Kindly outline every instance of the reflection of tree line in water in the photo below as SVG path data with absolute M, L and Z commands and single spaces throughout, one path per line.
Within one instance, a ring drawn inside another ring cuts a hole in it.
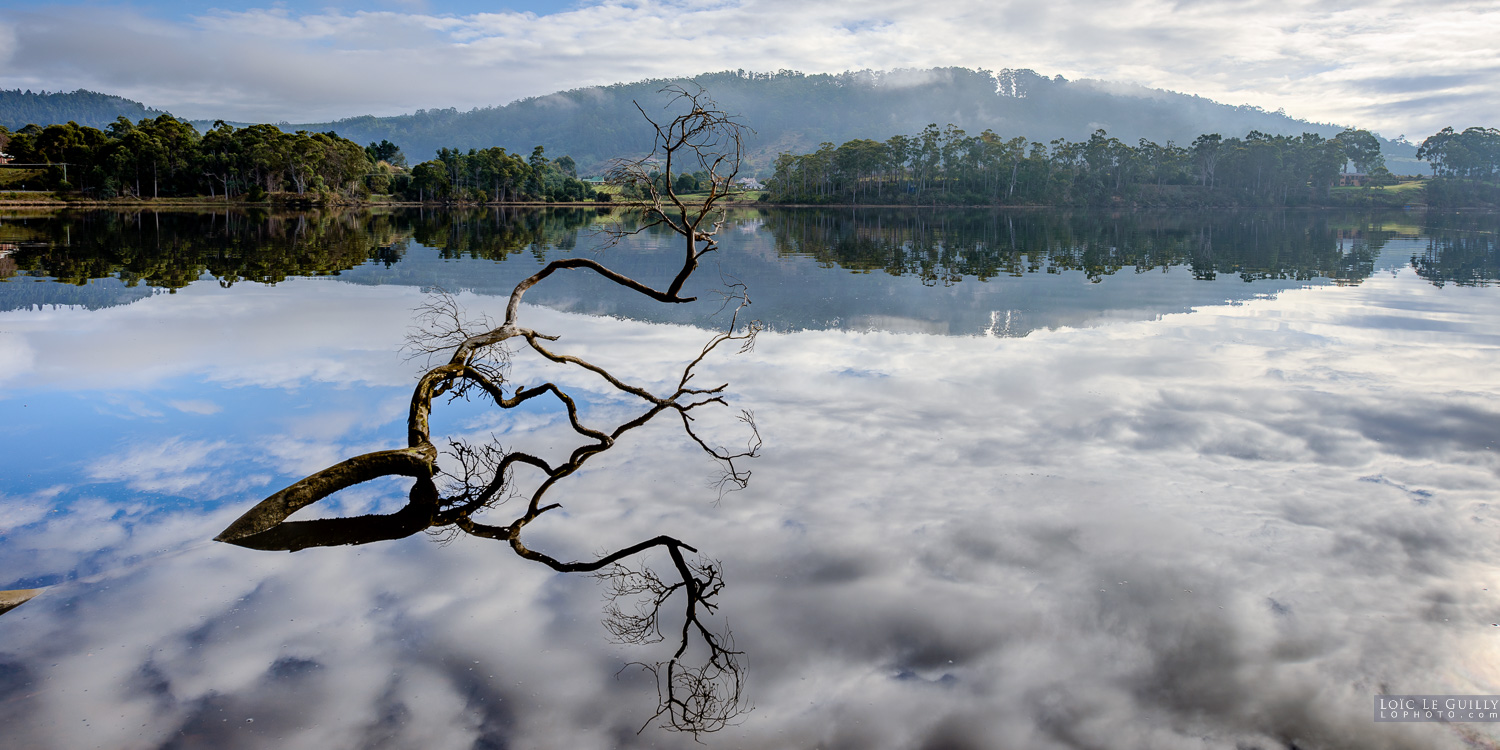
M 494 259 L 576 237 L 577 230 L 599 220 L 595 211 L 583 209 L 515 211 L 503 209 L 464 211 L 348 212 L 328 211 L 289 212 L 231 211 L 208 213 L 178 212 L 84 212 L 6 219 L 0 225 L 0 241 L 13 248 L 8 256 L 15 273 L 51 277 L 63 283 L 83 284 L 92 279 L 118 277 L 130 286 L 140 284 L 177 290 L 209 274 L 225 286 L 244 280 L 273 284 L 291 277 L 333 275 L 371 261 L 397 262 L 409 241 L 439 248 L 446 257 L 472 256 Z
M 1000 276 L 1079 271 L 1095 282 L 1128 268 L 1136 273 L 1178 266 L 1188 268 L 1196 279 L 1213 279 L 1225 273 L 1247 280 L 1328 278 L 1356 282 L 1368 276 L 1382 247 L 1395 235 L 1371 222 L 1337 222 L 1320 213 L 1252 212 L 1098 214 L 1094 213 L 859 210 L 813 210 L 772 214 L 767 221 L 776 237 L 778 253 L 806 255 L 827 266 L 921 277 L 926 284 L 952 284 L 969 277 L 985 280 Z
M 1128 268 L 1138 271 L 1181 266 L 1203 280 L 1229 273 L 1248 280 L 1329 278 L 1356 283 L 1372 273 L 1374 257 L 1396 233 L 1383 228 L 1378 217 L 1308 212 L 1015 212 L 958 210 L 860 209 L 759 210 L 754 215 L 773 235 L 778 253 L 809 256 L 825 266 L 917 276 L 929 284 L 1079 270 L 1095 281 Z M 118 277 L 127 284 L 178 289 L 208 274 L 227 286 L 242 280 L 274 284 L 291 277 L 334 275 L 368 262 L 399 263 L 410 242 L 437 249 L 440 257 L 500 260 L 524 251 L 540 261 L 576 250 L 580 232 L 607 219 L 628 226 L 639 224 L 639 212 L 598 209 L 476 209 L 452 210 L 169 213 L 78 212 L 0 221 L 0 279 L 22 273 L 80 285 L 91 279 Z M 1435 283 L 1480 284 L 1500 278 L 1494 240 L 1497 222 L 1491 214 L 1431 214 L 1420 217 L 1431 248 L 1411 263 L 1420 275 Z
M 1437 217 L 1442 229 L 1430 232 L 1426 251 L 1411 257 L 1411 265 L 1419 276 L 1439 286 L 1450 283 L 1462 286 L 1488 285 L 1500 278 L 1500 223 L 1494 215 L 1470 213 L 1453 213 Z

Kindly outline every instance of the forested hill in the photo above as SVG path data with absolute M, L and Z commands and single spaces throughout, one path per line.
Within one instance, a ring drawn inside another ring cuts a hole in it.
M 821 142 L 841 143 L 858 138 L 884 140 L 894 135 L 918 133 L 928 124 L 953 124 L 975 135 L 989 128 L 1004 138 L 1085 140 L 1097 129 L 1132 145 L 1141 138 L 1184 145 L 1207 132 L 1236 138 L 1252 131 L 1293 136 L 1312 131 L 1329 138 L 1344 129 L 1339 125 L 1312 123 L 1254 107 L 1225 105 L 1205 98 L 1126 84 L 1045 77 L 1029 70 L 978 71 L 961 68 L 809 75 L 791 71 L 768 73 L 733 71 L 703 74 L 693 79 L 755 132 L 747 138 L 749 172 L 769 177 L 776 154 L 813 152 Z M 361 116 L 332 122 L 279 126 L 286 131 L 334 132 L 362 144 L 387 140 L 399 145 L 412 164 L 431 159 L 440 147 L 467 149 L 500 146 L 524 154 L 540 143 L 549 155 L 571 154 L 583 175 L 597 171 L 605 161 L 649 149 L 649 129 L 632 102 L 639 101 L 649 114 L 664 114 L 660 88 L 686 79 L 659 79 L 571 90 L 475 110 L 437 109 L 390 117 Z M 82 90 L 70 93 L 0 90 L 0 124 L 13 130 L 30 123 L 45 125 L 70 121 L 102 129 L 122 115 L 134 121 L 163 114 L 130 99 Z M 1413 145 L 1386 141 L 1381 144 L 1388 159 L 1415 156 Z M 192 122 L 202 132 L 212 124 L 212 119 Z
M 1101 81 L 1070 81 L 1042 76 L 1029 70 L 977 71 L 960 68 L 808 75 L 791 71 L 766 74 L 735 71 L 704 74 L 693 79 L 757 132 L 748 139 L 751 171 L 768 175 L 776 153 L 813 151 L 822 142 L 842 143 L 853 138 L 882 139 L 920 131 L 927 123 L 952 124 L 976 134 L 988 128 L 1007 139 L 1018 136 L 1045 142 L 1059 137 L 1083 141 L 1098 128 L 1129 144 L 1141 138 L 1184 145 L 1205 132 L 1239 137 L 1255 129 L 1272 135 L 1337 134 L 1343 126 L 1308 122 L 1254 107 L 1225 105 L 1196 96 Z M 330 130 L 362 143 L 387 139 L 399 145 L 413 163 L 431 158 L 438 147 L 480 148 L 498 145 L 517 152 L 541 143 L 549 153 L 573 155 L 583 173 L 594 171 L 605 160 L 649 148 L 646 125 L 632 103 L 637 100 L 650 113 L 660 112 L 665 99 L 656 92 L 674 81 L 661 79 L 567 91 L 462 113 L 454 109 L 424 110 L 398 117 L 357 117 L 330 123 L 295 125 L 289 129 Z M 1387 156 L 1414 156 L 1413 146 L 1382 142 Z
M 38 92 L 0 89 L 0 125 L 13 131 L 33 123 L 40 125 L 59 124 L 73 121 L 80 125 L 103 129 L 122 115 L 135 123 L 144 118 L 153 118 L 165 113 L 135 101 L 116 96 L 80 89 L 73 92 Z

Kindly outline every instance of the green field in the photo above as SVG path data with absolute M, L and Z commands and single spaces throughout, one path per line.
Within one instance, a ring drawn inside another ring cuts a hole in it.
M 744 191 L 742 192 L 735 192 L 721 198 L 721 200 L 725 200 L 737 202 L 752 202 L 757 200 L 761 191 Z M 700 203 L 707 199 L 709 194 L 706 192 L 681 193 L 677 197 L 685 202 L 696 203 Z
M 1390 195 L 1400 195 L 1404 197 L 1419 197 L 1426 183 L 1424 180 L 1413 180 L 1387 186 L 1357 187 L 1353 186 L 1332 188 L 1333 193 L 1357 193 L 1365 191 Z
M 1426 202 L 1425 188 L 1427 181 L 1421 180 L 1411 180 L 1388 186 L 1357 187 L 1353 186 L 1332 188 L 1330 194 L 1335 205 L 1350 206 L 1373 206 L 1396 207 Z
M 31 181 L 33 189 L 41 187 L 39 181 L 46 171 L 41 169 L 0 167 L 0 190 L 9 190 L 20 189 L 23 184 Z

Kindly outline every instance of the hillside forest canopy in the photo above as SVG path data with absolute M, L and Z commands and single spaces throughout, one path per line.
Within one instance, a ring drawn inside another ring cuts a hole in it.
M 1225 104 L 1201 97 L 1121 82 L 1070 80 L 1025 69 L 978 70 L 949 66 L 945 68 L 847 71 L 835 74 L 807 74 L 792 70 L 765 72 L 737 70 L 578 88 L 465 111 L 454 108 L 423 109 L 397 116 L 366 115 L 319 123 L 277 123 L 284 131 L 336 132 L 359 143 L 391 141 L 421 161 L 445 147 L 464 151 L 499 146 L 523 155 L 539 144 L 551 153 L 571 154 L 584 174 L 602 171 L 610 160 L 632 153 L 639 145 L 634 128 L 637 101 L 652 109 L 660 90 L 671 85 L 701 86 L 711 92 L 724 109 L 747 117 L 745 173 L 768 174 L 778 153 L 813 151 L 824 141 L 836 143 L 920 131 L 928 122 L 949 123 L 973 133 L 987 130 L 1044 142 L 1054 138 L 1083 140 L 1100 128 L 1123 140 L 1189 143 L 1200 133 L 1244 134 L 1252 131 L 1291 136 L 1312 132 L 1331 139 L 1345 126 L 1309 121 L 1255 106 Z M 134 121 L 163 114 L 132 101 L 86 91 L 64 94 L 0 91 L 0 125 L 16 130 L 32 122 L 43 125 L 69 122 L 105 129 L 121 114 Z M 1416 144 L 1401 136 L 1380 142 L 1397 173 L 1414 171 Z M 191 121 L 203 132 L 214 126 L 211 118 Z
M 220 121 L 201 135 L 191 123 L 164 114 L 134 122 L 122 116 L 103 130 L 71 122 L 44 126 L 29 125 L 12 134 L 0 126 L 0 148 L 17 165 L 36 165 L 31 187 L 74 192 L 93 198 L 224 197 L 260 202 L 276 192 L 311 198 L 361 199 L 374 194 L 392 194 L 408 200 L 541 201 L 593 200 L 595 191 L 577 178 L 572 158 L 549 159 L 540 145 L 524 156 L 496 147 L 469 150 L 441 149 L 435 158 L 407 170 L 399 147 L 387 141 L 362 146 L 333 132 L 285 131 L 268 123 L 238 128 Z
M 56 92 L 13 89 L 0 89 L 0 127 L 16 130 L 32 123 L 44 125 L 71 122 L 98 128 L 105 128 L 122 116 L 133 121 L 146 118 L 154 118 L 167 112 L 146 106 L 139 102 L 113 95 L 81 89 L 70 92 Z
M 1019 137 L 1007 139 L 988 129 L 974 136 L 950 124 L 945 129 L 932 124 L 916 135 L 896 135 L 882 142 L 859 138 L 837 146 L 825 142 L 816 152 L 779 155 L 767 187 L 770 200 L 786 203 L 838 204 L 1049 205 L 1106 205 L 1120 201 L 1150 205 L 1223 205 L 1296 206 L 1331 202 L 1330 190 L 1353 169 L 1359 185 L 1388 185 L 1398 182 L 1386 167 L 1378 138 L 1366 130 L 1348 129 L 1329 139 L 1312 132 L 1290 137 L 1253 131 L 1242 138 L 1204 133 L 1185 146 L 1142 139 L 1132 146 L 1099 129 L 1083 142 L 1060 138 L 1044 144 Z M 1431 203 L 1495 203 L 1500 185 L 1500 130 L 1474 127 L 1459 133 L 1449 127 L 1425 140 L 1418 151 L 1433 169 L 1424 197 Z
M 823 144 L 811 153 L 778 155 L 761 198 L 795 204 L 1284 206 L 1342 204 L 1370 198 L 1331 192 L 1352 169 L 1361 185 L 1390 185 L 1398 181 L 1385 166 L 1380 139 L 1366 130 L 1347 129 L 1328 139 L 1312 132 L 1289 136 L 1253 131 L 1239 138 L 1204 133 L 1185 145 L 1140 139 L 1134 146 L 1099 130 L 1080 142 L 1058 137 L 1046 143 L 984 131 L 973 136 L 955 125 L 930 124 L 917 134 Z M 550 159 L 541 144 L 522 154 L 497 146 L 468 149 L 441 147 L 432 158 L 407 169 L 403 149 L 388 139 L 362 146 L 333 132 L 287 131 L 265 124 L 238 127 L 219 121 L 201 135 L 191 123 L 165 114 L 133 122 L 122 116 L 103 130 L 72 122 L 0 132 L 0 147 L 16 165 L 34 165 L 28 186 L 96 198 L 208 197 L 263 202 L 273 193 L 313 200 L 362 200 L 378 194 L 415 202 L 568 202 L 640 197 L 630 190 L 603 191 L 580 179 L 578 163 L 570 156 Z M 1425 139 L 1417 150 L 1433 172 L 1420 191 L 1391 193 L 1385 200 L 1441 206 L 1500 205 L 1500 129 L 1473 127 L 1457 132 L 1451 126 Z M 683 195 L 706 187 L 706 174 L 684 171 L 651 175 Z M 0 170 L 0 192 L 17 187 L 17 170 Z
M 1222 104 L 1205 98 L 1125 83 L 1066 79 L 1025 69 L 979 70 L 951 67 L 815 74 L 786 70 L 763 72 L 741 70 L 706 73 L 687 79 L 662 79 L 580 88 L 472 110 L 428 109 L 393 117 L 364 116 L 296 127 L 319 131 L 332 129 L 361 141 L 387 139 L 402 144 L 411 153 L 428 154 L 443 146 L 466 148 L 499 145 L 518 150 L 542 143 L 550 151 L 572 154 L 585 171 L 594 171 L 610 159 L 630 152 L 636 146 L 629 125 L 637 115 L 633 102 L 648 103 L 663 86 L 691 83 L 709 90 L 725 110 L 743 114 L 754 131 L 746 134 L 746 170 L 766 175 L 778 153 L 812 151 L 823 141 L 835 143 L 918 131 L 930 122 L 951 123 L 970 132 L 992 131 L 1042 141 L 1060 137 L 1080 141 L 1099 128 L 1131 143 L 1141 138 L 1186 143 L 1202 133 L 1242 134 L 1255 131 L 1288 136 L 1311 131 L 1330 139 L 1344 126 L 1312 122 L 1257 107 Z M 1381 141 L 1387 156 L 1411 158 L 1416 148 L 1401 138 Z

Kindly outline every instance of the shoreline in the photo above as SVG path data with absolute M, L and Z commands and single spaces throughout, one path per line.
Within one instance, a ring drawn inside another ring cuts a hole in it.
M 481 203 L 469 201 L 404 201 L 320 200 L 285 198 L 255 203 L 204 197 L 81 199 L 47 195 L 24 199 L 0 198 L 0 208 L 95 209 L 136 209 L 155 208 L 161 210 L 215 208 L 278 210 L 411 208 L 455 209 L 460 208 L 640 208 L 651 204 L 637 200 L 556 202 L 530 201 Z M 1191 205 L 1116 203 L 1093 205 L 926 203 L 920 205 L 896 203 L 780 203 L 756 200 L 720 200 L 719 205 L 725 208 L 862 209 L 950 210 L 955 209 L 1034 211 L 1046 210 L 1135 211 L 1175 210 L 1313 210 L 1494 211 L 1500 208 L 1492 205 L 1452 206 L 1434 207 L 1425 202 L 1400 203 L 1358 202 L 1296 205 L 1213 204 Z
M 97 199 L 53 198 L 13 199 L 0 198 L 0 207 L 11 206 L 82 207 L 159 207 L 163 208 L 182 207 L 249 208 L 273 209 L 364 208 L 393 207 L 397 208 L 424 207 L 450 208 L 467 207 L 586 208 L 638 207 L 651 205 L 641 201 L 591 201 L 557 202 L 534 201 L 516 202 L 424 201 L 350 201 L 284 200 L 257 202 L 231 201 L 209 198 Z M 754 207 L 768 204 L 753 201 L 721 201 L 719 205 L 730 207 Z
M 535 202 L 476 203 L 472 202 L 334 202 L 298 201 L 253 203 L 203 199 L 91 200 L 42 199 L 32 200 L 0 199 L 0 208 L 14 207 L 67 209 L 72 208 L 157 208 L 163 210 L 197 208 L 230 208 L 275 210 L 410 208 L 634 208 L 649 206 L 649 203 L 624 201 L 551 203 Z M 1046 210 L 1142 211 L 1157 210 L 1341 210 L 1362 209 L 1399 210 L 1430 210 L 1431 206 L 1423 202 L 1398 205 L 1306 205 L 1294 206 L 1229 204 L 1188 206 L 1170 205 L 1060 205 L 1038 204 L 980 204 L 946 203 L 926 204 L 774 203 L 754 201 L 721 201 L 719 205 L 726 208 L 859 209 L 951 210 L 956 209 L 1033 211 Z M 1498 210 L 1492 206 L 1443 207 L 1438 210 Z

